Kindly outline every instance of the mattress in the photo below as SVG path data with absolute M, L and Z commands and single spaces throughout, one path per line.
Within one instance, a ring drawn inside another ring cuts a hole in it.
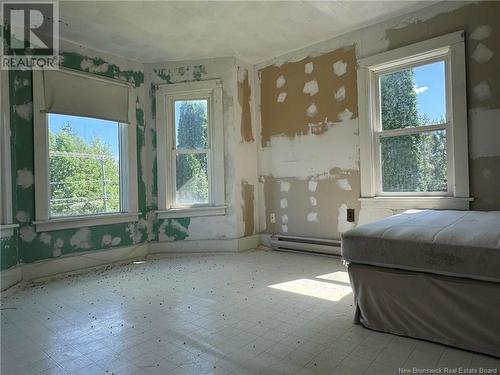
M 489 281 L 500 282 L 500 211 L 482 212 L 475 211 L 427 210 L 410 210 L 373 223 L 359 226 L 342 234 L 342 256 L 345 261 L 353 263 L 373 265 L 390 268 L 403 269 Z

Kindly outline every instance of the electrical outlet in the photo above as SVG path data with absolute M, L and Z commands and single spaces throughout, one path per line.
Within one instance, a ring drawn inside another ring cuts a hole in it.
M 275 213 L 270 213 L 270 222 L 272 223 L 276 223 L 276 217 Z
M 355 210 L 351 208 L 348 208 L 347 211 L 347 216 L 346 218 L 347 222 L 355 222 Z

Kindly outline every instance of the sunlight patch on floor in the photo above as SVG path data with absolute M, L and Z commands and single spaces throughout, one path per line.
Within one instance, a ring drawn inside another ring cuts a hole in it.
M 337 271 L 335 272 L 316 276 L 316 278 L 325 280 L 336 281 L 346 283 L 350 283 L 349 277 L 347 272 L 343 271 Z
M 351 287 L 322 281 L 307 279 L 300 279 L 268 286 L 274 289 L 282 290 L 289 292 L 322 299 L 330 301 L 338 301 L 344 297 L 351 293 Z

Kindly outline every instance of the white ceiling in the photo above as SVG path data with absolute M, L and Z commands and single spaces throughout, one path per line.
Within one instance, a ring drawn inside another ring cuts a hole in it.
M 432 1 L 350 1 L 302 1 L 243 1 L 231 2 L 225 1 L 183 2 L 161 1 L 66 1 L 60 3 L 61 37 L 88 47 L 142 62 L 153 62 L 207 58 L 226 56 L 236 56 L 250 63 L 257 63 L 334 36 L 430 5 Z

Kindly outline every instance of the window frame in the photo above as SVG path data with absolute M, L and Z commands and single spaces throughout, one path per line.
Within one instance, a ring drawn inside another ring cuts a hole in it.
M 8 71 L 2 70 L 0 73 L 0 125 L 0 137 L 2 140 L 2 147 L 0 151 L 0 238 L 8 237 L 14 235 L 14 228 L 18 228 L 18 224 L 13 224 L 12 211 L 12 186 L 11 163 L 10 130 L 10 117 L 9 94 L 9 82 Z
M 359 115 L 360 125 L 360 161 L 362 205 L 367 206 L 372 202 L 374 206 L 379 207 L 384 201 L 387 208 L 409 208 L 424 204 L 428 208 L 454 208 L 459 207 L 467 209 L 472 198 L 469 198 L 467 122 L 464 31 L 456 32 L 358 60 L 358 91 L 360 111 Z M 446 98 L 446 123 L 382 131 L 380 121 L 379 75 L 445 60 Z M 441 129 L 446 130 L 447 156 L 447 180 L 448 188 L 446 192 L 382 192 L 382 185 L 380 151 L 380 142 L 381 134 L 398 135 L 414 134 L 426 131 Z
M 222 82 L 218 80 L 203 81 L 158 85 L 156 91 L 156 113 L 157 135 L 158 195 L 158 209 L 156 213 L 160 219 L 167 218 L 205 216 L 225 215 L 226 211 L 224 192 L 224 163 Z M 194 153 L 207 153 L 208 176 L 209 182 L 209 196 L 208 203 L 187 205 L 176 203 L 176 154 Z M 181 100 L 208 100 L 208 148 L 197 150 L 184 150 L 176 148 L 175 119 L 175 102 Z
M 138 207 L 137 168 L 136 133 L 134 90 L 130 83 L 64 68 L 60 68 L 66 73 L 78 75 L 90 80 L 105 81 L 105 82 L 128 87 L 129 92 L 128 105 L 128 124 L 118 122 L 119 126 L 120 187 L 120 212 L 83 215 L 50 217 L 50 181 L 48 169 L 49 163 L 48 132 L 48 114 L 43 111 L 45 99 L 43 81 L 43 71 L 33 71 L 33 107 L 35 166 L 35 199 L 36 219 L 34 223 L 37 232 L 77 228 L 88 226 L 105 225 L 138 221 L 139 217 Z

